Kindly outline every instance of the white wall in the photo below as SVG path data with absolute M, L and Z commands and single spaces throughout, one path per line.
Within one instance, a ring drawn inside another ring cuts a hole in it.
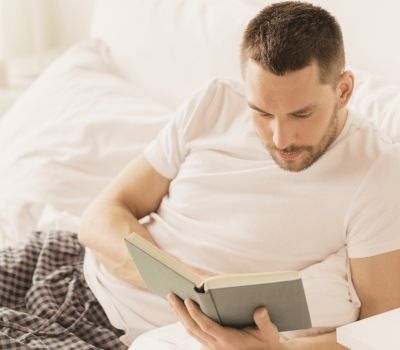
M 90 36 L 90 26 L 95 0 L 0 0 L 0 86 L 5 86 L 25 84 L 33 80 L 44 68 L 49 62 L 66 49 L 77 42 Z
M 56 39 L 59 44 L 64 47 L 68 47 L 81 40 L 89 37 L 90 31 L 90 25 L 93 11 L 96 0 L 51 0 L 54 4 L 55 14 L 54 21 L 54 25 L 56 33 Z M 117 4 L 118 0 L 114 2 Z

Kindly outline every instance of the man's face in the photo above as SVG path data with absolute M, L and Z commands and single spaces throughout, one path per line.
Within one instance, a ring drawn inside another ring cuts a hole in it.
M 249 60 L 246 67 L 245 76 L 246 94 L 256 132 L 276 163 L 283 169 L 291 171 L 301 171 L 312 165 L 326 150 L 335 139 L 343 127 L 346 115 L 338 109 L 338 97 L 332 85 L 321 84 L 319 77 L 319 69 L 316 63 L 299 70 L 280 76 L 275 75 L 265 70 L 253 61 Z

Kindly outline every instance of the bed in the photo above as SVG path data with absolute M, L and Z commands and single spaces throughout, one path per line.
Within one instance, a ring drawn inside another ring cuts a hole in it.
M 190 1 L 180 0 L 124 0 L 116 3 L 110 0 L 100 0 L 95 3 L 92 22 L 91 39 L 80 42 L 53 63 L 32 85 L 0 121 L 0 247 L 17 244 L 25 239 L 32 230 L 57 229 L 78 230 L 80 216 L 88 204 L 128 161 L 137 155 L 171 117 L 178 106 L 196 90 L 217 75 L 240 80 L 239 58 L 238 51 L 242 31 L 248 20 L 270 1 L 252 0 Z M 383 57 L 375 57 L 377 62 L 371 62 L 370 56 L 364 63 L 356 53 L 360 50 L 350 49 L 349 67 L 356 74 L 356 87 L 350 107 L 372 120 L 377 127 L 385 130 L 391 138 L 400 141 L 400 71 L 396 65 L 389 75 L 382 71 Z M 178 340 L 174 346 L 166 340 L 162 342 L 165 349 L 189 349 L 180 326 L 139 338 L 134 349 L 156 348 L 161 348 L 160 339 L 174 331 Z M 400 49 L 388 38 L 388 63 L 400 60 Z M 328 1 L 317 1 L 323 4 L 341 19 L 344 5 L 328 5 Z M 345 47 L 353 48 L 358 45 L 357 38 L 350 35 Z M 364 17 L 360 25 L 366 36 L 372 31 Z M 389 7 L 387 14 L 395 19 Z M 378 29 L 385 34 L 385 26 Z M 350 20 L 343 17 L 345 24 Z

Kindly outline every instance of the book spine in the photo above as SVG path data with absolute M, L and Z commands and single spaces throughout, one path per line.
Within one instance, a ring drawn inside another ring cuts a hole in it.
M 212 298 L 211 294 L 209 292 L 203 293 L 196 292 L 197 296 L 198 299 L 196 301 L 199 305 L 202 312 L 215 321 L 221 324 L 221 320 L 218 313 L 213 301 Z

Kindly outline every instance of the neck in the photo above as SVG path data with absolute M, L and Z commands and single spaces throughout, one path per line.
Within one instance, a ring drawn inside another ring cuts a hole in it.
M 343 129 L 347 119 L 348 115 L 348 110 L 345 108 L 344 108 L 338 111 L 338 125 L 336 138 L 341 133 Z

